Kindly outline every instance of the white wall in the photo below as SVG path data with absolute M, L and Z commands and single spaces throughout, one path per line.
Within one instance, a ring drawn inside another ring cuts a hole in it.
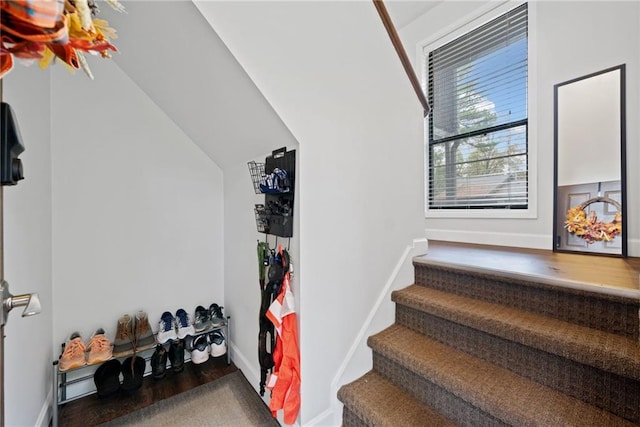
M 298 197 L 295 202 L 300 205 L 300 260 L 297 271 L 300 305 L 300 331 L 302 366 L 302 408 L 299 422 L 304 425 L 314 423 L 324 425 L 334 422 L 330 409 L 335 400 L 330 385 L 367 316 L 404 249 L 423 234 L 422 213 L 422 111 L 373 6 L 367 2 L 196 2 L 198 6 L 299 142 Z
M 225 282 L 226 314 L 231 316 L 231 336 L 229 341 L 233 343 L 232 354 L 233 362 L 240 368 L 255 388 L 259 384 L 258 343 L 258 316 L 260 304 L 260 287 L 258 281 L 257 255 L 256 244 L 259 237 L 256 230 L 253 208 L 253 203 L 259 203 L 256 199 L 246 163 L 241 163 L 235 168 L 228 168 L 224 175 L 225 215 Z
M 5 279 L 10 285 L 10 290 L 14 295 L 33 292 L 39 293 L 42 309 L 41 313 L 33 317 L 21 318 L 23 307 L 12 310 L 5 328 L 5 425 L 10 426 L 48 425 L 47 397 L 51 392 L 51 340 L 53 312 L 52 307 L 51 181 L 50 116 L 50 75 L 35 66 L 28 68 L 18 64 L 15 69 L 3 79 L 3 99 L 13 107 L 26 150 L 20 157 L 23 161 L 25 179 L 16 186 L 4 187 L 4 243 Z
M 104 327 L 113 339 L 118 318 L 141 309 L 147 311 L 153 329 L 157 331 L 160 315 L 166 310 L 175 313 L 179 307 L 192 313 L 196 305 L 224 304 L 223 201 L 222 172 L 112 61 L 96 59 L 90 63 L 97 79 L 91 81 L 81 74 L 71 76 L 63 66 L 53 68 L 51 121 L 53 154 L 53 180 L 54 345 L 56 349 L 74 331 L 79 330 L 86 341 L 97 327 Z
M 429 218 L 424 221 L 428 238 L 547 249 L 552 247 L 553 209 L 553 85 L 577 77 L 623 63 L 627 63 L 627 187 L 629 255 L 640 256 L 640 217 L 632 214 L 640 209 L 640 195 L 637 184 L 640 180 L 640 172 L 635 166 L 640 158 L 638 118 L 639 114 L 640 46 L 640 3 L 636 2 L 530 2 L 536 23 L 529 35 L 536 55 L 530 59 L 535 85 L 529 88 L 529 95 L 535 100 L 530 111 L 534 118 L 530 123 L 530 131 L 534 132 L 537 159 L 537 219 L 469 219 Z M 441 36 L 461 25 L 470 16 L 475 17 L 479 10 L 488 8 L 486 2 L 444 2 L 401 30 L 402 41 L 409 52 L 414 52 L 421 43 Z M 418 55 L 414 55 L 414 64 L 419 71 Z

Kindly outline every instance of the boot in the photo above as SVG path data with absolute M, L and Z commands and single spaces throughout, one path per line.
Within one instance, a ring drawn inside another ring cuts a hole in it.
M 119 377 L 121 372 L 121 364 L 119 360 L 115 359 L 110 359 L 98 367 L 94 374 L 94 382 L 96 386 L 97 394 L 99 398 L 104 398 L 109 397 L 115 394 L 119 391 L 121 386 Z
M 132 353 L 135 347 L 133 342 L 134 336 L 134 329 L 133 321 L 129 315 L 127 313 L 118 319 L 118 322 L 113 351 L 113 357 L 122 357 Z
M 150 362 L 154 379 L 161 379 L 165 377 L 166 370 L 167 356 L 167 352 L 162 344 L 158 344 L 151 358 Z
M 170 346 L 169 353 L 169 359 L 174 373 L 182 372 L 184 368 L 184 351 L 185 345 L 183 340 L 176 341 L 172 341 Z
M 142 386 L 144 370 L 145 370 L 146 363 L 144 358 L 137 356 L 126 358 L 122 365 L 121 369 L 123 377 L 123 380 L 121 385 L 121 389 L 124 393 L 129 394 L 138 389 Z
M 149 322 L 147 313 L 143 311 L 137 311 L 135 318 L 135 335 L 136 351 L 140 351 L 151 348 L 155 345 L 155 337 L 152 330 Z

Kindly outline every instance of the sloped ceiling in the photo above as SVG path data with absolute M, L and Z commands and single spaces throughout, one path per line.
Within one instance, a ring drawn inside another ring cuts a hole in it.
M 120 51 L 112 58 L 124 72 L 223 170 L 229 166 L 248 161 L 282 146 L 293 146 L 296 140 L 227 48 L 191 1 L 123 1 L 128 13 L 120 15 L 104 5 L 101 15 L 119 32 L 115 44 Z
M 104 5 L 102 13 L 119 34 L 115 43 L 120 52 L 114 55 L 114 61 L 182 130 L 194 142 L 222 169 L 256 158 L 282 146 L 293 146 L 298 143 L 293 135 L 207 21 L 200 10 L 190 1 L 181 0 L 135 1 L 122 1 L 128 12 L 120 15 Z M 441 1 L 406 1 L 392 0 L 385 3 L 396 25 L 399 29 Z

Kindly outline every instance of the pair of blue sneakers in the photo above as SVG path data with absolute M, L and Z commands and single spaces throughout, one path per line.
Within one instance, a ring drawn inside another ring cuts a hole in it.
M 202 306 L 196 306 L 194 319 L 193 323 L 189 315 L 185 310 L 181 308 L 176 311 L 175 316 L 171 313 L 167 311 L 162 314 L 159 324 L 157 339 L 158 344 L 164 344 L 170 341 L 175 341 L 181 339 L 214 329 L 225 325 L 226 321 L 222 309 L 224 308 L 213 302 L 207 310 Z
M 162 314 L 159 324 L 159 327 L 157 337 L 157 342 L 160 344 L 164 344 L 170 341 L 174 341 L 185 338 L 189 335 L 194 335 L 195 332 L 194 327 L 191 323 L 189 315 L 183 308 L 177 310 L 175 316 L 171 313 L 167 311 Z

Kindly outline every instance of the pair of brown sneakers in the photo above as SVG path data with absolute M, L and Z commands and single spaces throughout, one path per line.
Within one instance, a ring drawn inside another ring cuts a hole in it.
M 114 342 L 113 357 L 119 357 L 151 348 L 155 345 L 155 338 L 149 322 L 147 313 L 141 310 L 132 317 L 126 314 L 118 319 L 117 329 Z

